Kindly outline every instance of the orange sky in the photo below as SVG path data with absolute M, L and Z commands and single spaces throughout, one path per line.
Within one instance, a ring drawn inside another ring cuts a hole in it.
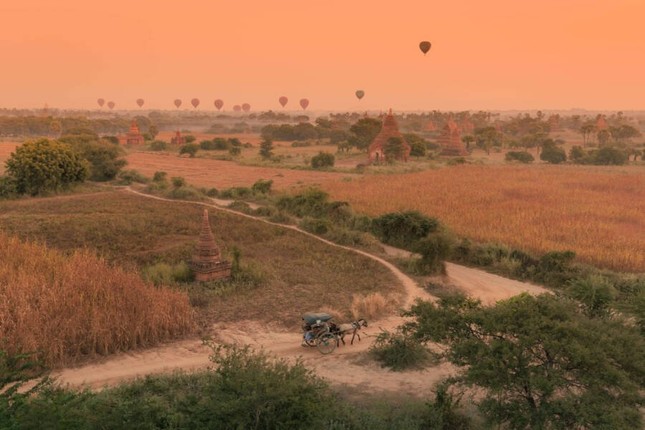
M 298 98 L 309 97 L 311 109 L 357 110 L 393 108 L 397 110 L 540 109 L 566 109 L 574 107 L 610 110 L 645 109 L 645 0 L 388 0 L 339 0 L 317 1 L 295 0 L 108 0 L 1 0 L 0 48 L 2 65 L 0 69 L 0 107 L 41 107 L 46 103 L 53 107 L 95 108 L 98 96 L 116 102 L 118 108 L 135 109 L 138 96 L 146 100 L 145 108 L 173 109 L 172 99 L 201 98 L 200 109 L 214 110 L 213 99 L 222 98 L 229 110 L 233 104 L 250 103 L 254 110 L 280 109 L 276 99 L 283 94 L 290 98 L 287 108 L 296 108 Z M 424 57 L 417 45 L 424 38 L 434 43 L 431 51 Z M 367 93 L 359 103 L 353 93 L 360 88 Z

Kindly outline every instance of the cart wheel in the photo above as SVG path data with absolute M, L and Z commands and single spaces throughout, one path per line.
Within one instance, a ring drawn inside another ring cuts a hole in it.
M 331 333 L 324 333 L 317 338 L 317 346 L 319 351 L 323 354 L 329 354 L 335 349 L 337 345 L 337 341 L 336 336 Z
M 309 338 L 309 339 L 305 337 L 304 340 L 305 344 L 308 346 L 312 347 L 316 346 L 316 339 L 314 338 Z

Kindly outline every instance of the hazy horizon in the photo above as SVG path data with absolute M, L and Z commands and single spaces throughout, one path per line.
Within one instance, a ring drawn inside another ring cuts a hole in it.
M 198 110 L 214 111 L 213 100 L 224 99 L 226 112 L 236 104 L 249 103 L 253 111 L 282 110 L 277 97 L 288 96 L 286 111 L 298 111 L 298 99 L 309 98 L 311 111 L 377 111 L 391 108 L 397 111 L 463 110 L 526 111 L 536 110 L 645 111 L 645 62 L 641 44 L 645 39 L 645 3 L 641 0 L 544 0 L 539 2 L 455 0 L 449 4 L 418 0 L 404 0 L 379 5 L 369 1 L 310 3 L 281 0 L 223 4 L 197 0 L 166 4 L 145 0 L 132 3 L 121 0 L 98 4 L 77 0 L 46 1 L 22 0 L 0 5 L 5 24 L 0 30 L 0 48 L 5 55 L 0 86 L 0 108 L 29 108 L 96 109 L 98 98 L 116 102 L 116 109 L 138 110 L 134 100 L 144 98 L 144 110 L 172 110 L 175 97 L 183 100 L 182 110 L 194 96 L 202 100 Z M 433 47 L 425 57 L 417 46 L 421 40 L 431 40 Z M 365 97 L 359 101 L 353 93 L 364 89 Z

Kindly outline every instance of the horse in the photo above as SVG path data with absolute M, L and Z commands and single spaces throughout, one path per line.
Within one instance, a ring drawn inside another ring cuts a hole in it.
M 350 344 L 353 345 L 354 338 L 358 337 L 359 342 L 361 340 L 360 336 L 359 331 L 361 327 L 367 327 L 368 325 L 367 321 L 362 318 L 358 319 L 358 320 L 347 323 L 336 325 L 336 334 L 338 335 L 338 339 L 345 345 L 344 337 L 351 333 L 352 337 Z

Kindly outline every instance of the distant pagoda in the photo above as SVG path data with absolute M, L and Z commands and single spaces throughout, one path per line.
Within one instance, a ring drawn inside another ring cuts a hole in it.
M 596 132 L 599 132 L 603 130 L 607 130 L 608 129 L 608 125 L 604 117 L 604 116 L 599 114 L 597 117 L 595 126 L 596 130 Z
M 182 145 L 185 143 L 185 139 L 181 134 L 179 130 L 177 130 L 175 136 L 171 138 L 171 144 L 176 145 Z
M 207 281 L 225 279 L 231 277 L 231 263 L 227 261 L 222 261 L 220 251 L 216 243 L 210 226 L 208 210 L 204 209 L 202 224 L 199 240 L 192 258 L 191 264 L 191 268 L 194 272 L 196 281 L 206 282 Z
M 381 130 L 370 145 L 368 149 L 369 159 L 370 163 L 376 162 L 377 163 L 386 161 L 385 146 L 390 138 L 395 137 L 401 139 L 404 149 L 401 155 L 398 159 L 407 162 L 411 149 L 410 145 L 406 142 L 399 130 L 398 125 L 390 108 L 388 115 L 385 116 Z
M 137 123 L 133 119 L 129 130 L 124 137 L 121 138 L 121 142 L 127 145 L 136 144 L 144 144 L 145 140 L 138 127 Z
M 452 118 L 449 118 L 447 123 L 443 128 L 440 136 L 438 140 L 442 148 L 440 155 L 449 156 L 464 156 L 469 154 L 465 147 L 463 142 L 462 142 L 459 128 Z

